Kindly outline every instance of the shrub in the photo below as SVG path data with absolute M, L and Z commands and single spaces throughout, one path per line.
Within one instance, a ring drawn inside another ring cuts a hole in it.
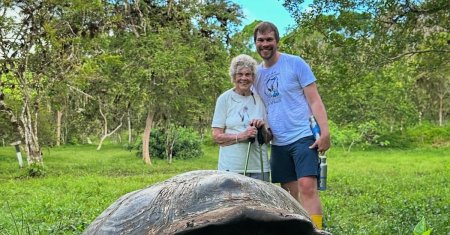
M 413 141 L 422 146 L 426 145 L 430 145 L 443 144 L 450 141 L 450 123 L 445 126 L 440 126 L 430 123 L 423 123 L 407 130 L 406 133 L 408 135 L 413 139 Z
M 331 121 L 329 121 L 330 130 L 331 134 L 331 140 L 333 145 L 342 147 L 342 149 L 349 152 L 354 144 L 361 142 L 361 138 L 360 136 L 355 128 L 349 127 L 339 128 L 336 124 Z
M 150 135 L 150 141 L 149 145 L 150 151 L 151 156 L 157 158 L 164 159 L 169 157 L 170 151 L 172 152 L 172 158 L 177 159 L 186 159 L 204 156 L 201 147 L 202 144 L 200 135 L 195 131 L 192 128 L 178 127 L 172 125 L 164 129 L 162 128 L 153 128 Z M 139 151 L 135 154 L 139 157 L 143 156 L 142 155 L 142 139 L 136 142 L 135 148 Z
M 357 126 L 350 125 L 343 127 L 337 127 L 337 125 L 330 121 L 330 128 L 333 145 L 341 146 L 345 150 L 349 153 L 353 146 L 356 146 L 364 148 L 376 145 L 385 146 L 389 145 L 389 141 L 381 139 L 381 129 L 375 121 L 370 121 L 360 124 Z
M 381 138 L 386 140 L 390 142 L 390 146 L 393 147 L 406 148 L 415 147 L 436 146 L 441 147 L 450 146 L 450 124 L 443 126 L 439 126 L 434 124 L 428 123 L 424 123 L 419 125 L 409 128 L 404 131 L 400 131 L 389 133 L 384 133 Z
M 45 170 L 43 165 L 42 164 L 34 163 L 30 165 L 29 164 L 27 171 L 27 175 L 30 177 L 41 177 L 45 176 Z
M 201 138 L 198 133 L 191 128 L 177 128 L 176 133 L 175 142 L 173 150 L 173 156 L 175 156 L 179 159 L 187 159 L 195 157 L 199 157 L 203 155 L 201 147 Z
M 202 143 L 207 146 L 212 146 L 216 147 L 217 145 L 217 144 L 214 140 L 212 136 L 211 132 L 207 132 L 207 133 L 203 135 L 203 139 Z

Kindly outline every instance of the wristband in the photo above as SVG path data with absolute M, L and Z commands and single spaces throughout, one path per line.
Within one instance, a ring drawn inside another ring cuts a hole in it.
M 235 142 L 237 145 L 238 141 L 238 134 L 236 134 L 235 138 Z

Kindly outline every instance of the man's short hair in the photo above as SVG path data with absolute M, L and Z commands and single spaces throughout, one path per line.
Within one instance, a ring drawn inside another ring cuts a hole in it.
M 279 40 L 279 32 L 277 28 L 273 23 L 265 21 L 264 21 L 260 23 L 255 27 L 253 37 L 254 35 L 254 42 L 256 42 L 258 32 L 263 34 L 268 33 L 273 31 L 275 35 L 275 39 L 278 44 Z

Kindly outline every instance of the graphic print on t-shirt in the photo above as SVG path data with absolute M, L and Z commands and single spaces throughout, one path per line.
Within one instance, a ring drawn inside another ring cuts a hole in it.
M 270 105 L 277 103 L 281 101 L 281 99 L 279 91 L 279 77 L 280 73 L 278 71 L 274 71 L 274 72 L 267 74 L 265 78 L 264 77 L 265 84 L 264 82 L 265 87 L 264 92 L 268 100 L 267 104 Z
M 244 128 L 246 128 L 248 121 L 249 123 L 250 118 L 248 112 L 248 108 L 247 106 L 243 106 L 241 110 L 238 113 L 240 117 L 240 119 Z

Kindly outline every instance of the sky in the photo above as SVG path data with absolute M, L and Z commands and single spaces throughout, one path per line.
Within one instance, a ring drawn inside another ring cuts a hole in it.
M 284 36 L 286 33 L 288 25 L 289 26 L 295 25 L 295 20 L 291 17 L 289 13 L 281 4 L 285 1 L 271 0 L 233 0 L 231 1 L 238 4 L 242 7 L 245 18 L 242 25 L 246 25 L 256 20 L 269 21 L 273 23 L 277 26 L 280 33 L 280 36 Z

